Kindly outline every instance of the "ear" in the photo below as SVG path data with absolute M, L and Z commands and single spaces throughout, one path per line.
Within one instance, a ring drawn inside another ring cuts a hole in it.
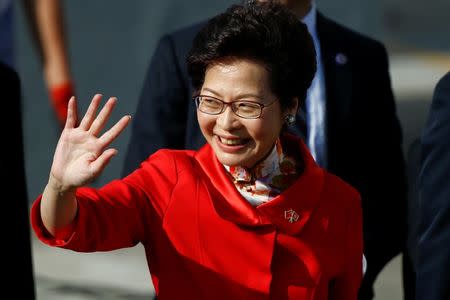
M 296 116 L 299 108 L 299 102 L 297 97 L 292 98 L 292 99 L 290 107 L 286 108 L 284 112 L 283 111 L 283 116 L 291 115 Z

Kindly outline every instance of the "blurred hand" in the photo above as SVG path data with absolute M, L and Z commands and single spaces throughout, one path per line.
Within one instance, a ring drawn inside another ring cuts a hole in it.
M 107 148 L 127 126 L 131 117 L 128 115 L 123 117 L 113 126 L 102 134 L 100 133 L 107 122 L 114 107 L 117 101 L 115 97 L 110 97 L 97 116 L 97 111 L 99 107 L 102 95 L 97 94 L 93 98 L 85 115 L 77 127 L 77 110 L 75 97 L 71 98 L 68 104 L 68 108 L 67 119 L 56 148 L 51 169 L 50 180 L 55 188 L 61 192 L 66 192 L 89 183 L 97 178 L 113 156 L 117 153 L 117 149 Z
M 71 81 L 66 81 L 57 85 L 53 85 L 49 88 L 51 103 L 61 129 L 64 128 L 67 116 L 68 107 L 68 103 L 72 96 L 75 96 L 74 88 Z

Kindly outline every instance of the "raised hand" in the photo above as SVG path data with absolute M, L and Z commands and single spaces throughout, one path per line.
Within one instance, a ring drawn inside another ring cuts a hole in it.
M 112 157 L 117 153 L 116 149 L 108 147 L 115 139 L 127 126 L 131 117 L 127 115 L 123 117 L 114 125 L 108 130 L 101 134 L 101 132 L 107 122 L 114 107 L 117 101 L 115 97 L 110 97 L 97 116 L 97 112 L 103 95 L 98 94 L 93 97 L 85 115 L 81 121 L 79 126 L 76 125 L 78 119 L 75 98 L 73 97 L 69 100 L 67 119 L 56 148 L 51 169 L 50 178 L 54 188 L 56 187 L 61 192 L 66 192 L 89 183 L 99 176 Z

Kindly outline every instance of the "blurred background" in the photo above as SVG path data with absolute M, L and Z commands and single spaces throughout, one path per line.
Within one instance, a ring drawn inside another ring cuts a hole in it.
M 102 93 L 105 97 L 116 96 L 119 100 L 110 122 L 118 120 L 122 115 L 134 113 L 147 66 L 159 38 L 162 34 L 203 19 L 219 12 L 236 1 L 216 0 L 207 1 L 195 0 L 186 1 L 176 0 L 154 1 L 143 0 L 123 1 L 66 1 L 64 3 L 71 66 L 81 111 L 85 110 L 94 93 Z M 391 78 L 404 135 L 404 149 L 406 154 L 412 141 L 419 136 L 426 117 L 434 86 L 440 77 L 450 70 L 450 27 L 448 21 L 450 9 L 450 0 L 430 0 L 426 2 L 415 0 L 387 0 L 371 1 L 349 0 L 317 0 L 318 7 L 327 16 L 353 29 L 377 39 L 385 44 L 389 53 Z M 111 253 L 82 254 L 48 248 L 35 241 L 33 236 L 34 265 L 37 283 L 38 299 L 148 299 L 153 292 L 143 250 L 140 246 Z M 41 191 L 47 182 L 53 151 L 59 135 L 59 129 L 50 104 L 36 51 L 33 46 L 31 36 L 25 25 L 25 18 L 19 2 L 15 2 L 17 65 L 23 88 L 23 112 L 26 171 L 30 204 Z M 377 283 L 376 300 L 402 299 L 399 257 L 395 258 L 384 270 Z M 119 177 L 130 132 L 129 127 L 113 144 L 120 151 L 94 185 L 99 185 Z

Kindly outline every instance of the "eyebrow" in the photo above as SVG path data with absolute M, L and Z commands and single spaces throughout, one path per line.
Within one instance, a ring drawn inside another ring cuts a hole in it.
M 238 96 L 236 100 L 237 101 L 242 100 L 240 99 L 251 98 L 255 98 L 258 100 L 262 100 L 263 98 L 262 96 L 254 94 L 249 93 L 247 94 L 243 94 Z M 203 88 L 204 91 L 207 91 L 211 93 L 220 98 L 223 98 L 221 94 L 209 88 Z

